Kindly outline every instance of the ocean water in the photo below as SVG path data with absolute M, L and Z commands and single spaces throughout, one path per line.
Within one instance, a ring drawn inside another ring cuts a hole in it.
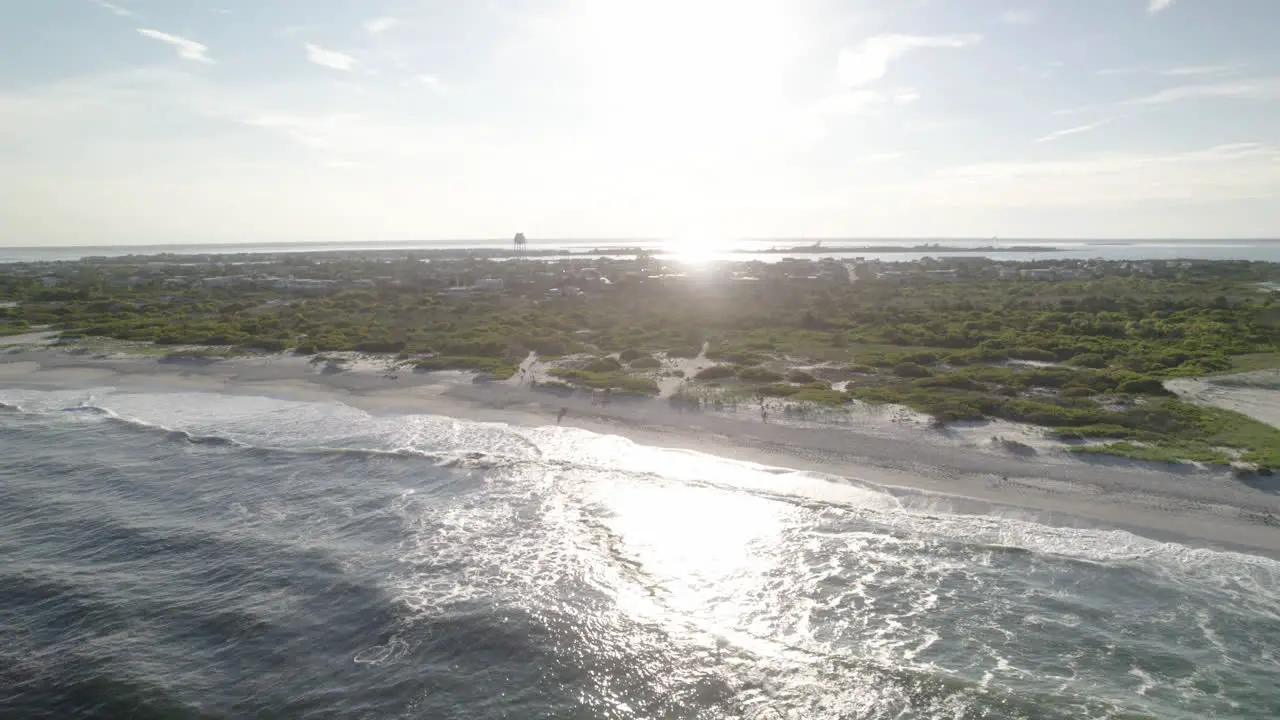
M 985 256 L 1008 261 L 1061 260 L 1163 260 L 1182 259 L 1280 262 L 1280 239 L 1236 240 L 1143 240 L 1125 241 L 1010 239 L 997 241 L 977 239 L 834 239 L 823 242 L 827 247 L 871 245 L 912 247 L 927 243 L 973 248 L 995 245 L 1037 247 L 1042 249 L 1028 251 L 991 253 L 977 252 L 830 252 L 797 256 L 814 259 L 826 256 L 841 258 L 866 257 L 895 261 L 916 261 L 922 258 L 954 255 Z M 188 254 L 393 251 L 428 249 L 484 248 L 510 248 L 510 240 L 473 240 L 467 241 L 412 242 L 296 243 L 175 245 L 0 247 L 0 263 L 78 260 L 82 258 L 172 252 Z M 788 239 L 748 240 L 716 245 L 721 249 L 708 253 L 705 244 L 696 240 L 682 241 L 607 239 L 577 240 L 551 240 L 530 241 L 530 249 L 571 251 L 577 253 L 621 247 L 644 248 L 660 256 L 703 262 L 712 259 L 777 262 L 787 255 L 763 252 L 771 248 L 811 244 L 809 240 Z M 562 256 L 541 256 L 541 260 L 564 260 Z
M 432 416 L 373 416 L 343 405 L 212 394 L 136 394 L 102 389 L 53 392 L 0 389 L 0 717 L 11 718 L 759 718 L 1029 718 L 1273 718 L 1280 714 L 1280 564 L 1271 559 L 1156 542 L 1118 531 L 1069 529 L 975 515 L 908 512 L 875 486 L 632 443 L 567 427 L 517 427 Z

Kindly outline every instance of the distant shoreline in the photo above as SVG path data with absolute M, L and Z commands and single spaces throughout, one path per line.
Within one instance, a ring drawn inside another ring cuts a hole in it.
M 729 259 L 746 255 L 874 254 L 889 255 L 923 253 L 1048 254 L 1153 250 L 1127 259 L 1172 259 L 1167 249 L 1260 246 L 1269 254 L 1280 238 L 1219 238 L 1205 239 L 1171 238 L 1117 239 L 1095 238 L 1060 239 L 1012 238 L 995 241 L 989 238 L 956 238 L 750 238 L 734 241 L 717 254 Z M 519 256 L 510 240 L 482 239 L 466 241 L 354 241 L 231 243 L 219 244 L 127 245 L 0 246 L 0 264 L 32 262 L 72 262 L 90 259 L 167 255 L 175 257 L 225 257 L 282 254 L 338 254 L 421 253 L 425 257 L 511 258 Z M 547 238 L 531 240 L 523 256 L 534 258 L 583 257 L 642 252 L 664 257 L 680 255 L 673 245 L 660 239 L 566 239 Z

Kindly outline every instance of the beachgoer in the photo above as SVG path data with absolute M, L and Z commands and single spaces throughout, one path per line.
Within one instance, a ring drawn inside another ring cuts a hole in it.
M 561 408 L 557 414 L 557 425 L 561 424 L 563 418 L 567 413 L 567 408 Z

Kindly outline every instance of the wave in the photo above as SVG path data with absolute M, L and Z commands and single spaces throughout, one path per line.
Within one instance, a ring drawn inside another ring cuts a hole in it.
M 1123 530 L 1059 527 L 1023 518 L 1000 517 L 1000 506 L 913 489 L 911 495 L 929 495 L 927 502 L 903 502 L 902 490 L 854 477 L 776 467 L 686 450 L 649 447 L 621 438 L 570 428 L 516 428 L 498 423 L 479 423 L 440 418 L 445 426 L 367 439 L 368 444 L 325 444 L 321 432 L 312 443 L 289 444 L 290 433 L 269 435 L 286 443 L 263 442 L 263 434 L 223 432 L 207 423 L 200 429 L 175 427 L 121 414 L 105 404 L 83 400 L 77 405 L 59 407 L 60 413 L 92 415 L 123 429 L 155 435 L 173 443 L 216 450 L 241 451 L 261 455 L 325 456 L 425 462 L 446 469 L 488 471 L 529 467 L 554 468 L 567 472 L 608 472 L 708 487 L 821 508 L 862 513 L 864 520 L 885 530 L 938 537 L 988 551 L 1005 552 L 1026 551 L 1084 562 L 1149 564 L 1157 562 L 1211 576 L 1222 569 L 1224 560 L 1261 586 L 1280 586 L 1280 563 L 1253 555 L 1196 548 L 1148 539 Z M 297 416 L 292 422 L 310 432 L 339 407 L 359 414 L 338 423 L 343 434 L 388 422 L 338 404 L 299 403 L 280 406 Z M 526 455 L 493 450 L 501 445 L 518 446 Z M 22 401 L 19 412 L 49 414 L 28 408 L 41 404 Z M 392 421 L 404 425 L 428 416 L 413 416 Z M 430 448 L 436 443 L 464 445 L 453 449 Z M 340 443 L 352 442 L 351 437 L 332 437 Z

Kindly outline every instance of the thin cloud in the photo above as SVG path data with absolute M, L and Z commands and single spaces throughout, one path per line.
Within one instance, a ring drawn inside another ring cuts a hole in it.
M 198 62 L 209 63 L 213 62 L 207 55 L 208 47 L 200 43 L 183 37 L 148 28 L 138 28 L 137 32 L 142 36 L 157 40 L 174 47 L 182 58 Z
M 1000 16 L 1000 22 L 1007 25 L 1023 26 L 1036 24 L 1038 18 L 1035 12 L 1029 9 L 1021 8 L 1023 9 L 1012 9 L 1004 11 Z
M 983 163 L 941 170 L 921 191 L 938 203 L 955 206 L 1043 207 L 1108 206 L 1154 201 L 1209 202 L 1254 198 L 1280 198 L 1280 147 L 1251 143 L 1240 143 L 1167 154 L 1108 153 L 1063 160 Z
M 392 29 L 399 25 L 400 21 L 396 18 L 387 16 L 373 19 L 366 21 L 363 25 L 364 30 L 371 35 L 377 35 Z
M 308 43 L 305 47 L 308 60 L 320 66 L 342 71 L 349 71 L 356 65 L 355 57 Z
M 446 89 L 444 81 L 438 76 L 430 74 L 421 74 L 416 77 L 417 81 L 424 86 L 434 91 L 442 91 Z
M 1119 118 L 1112 117 L 1096 122 L 1063 129 L 1055 131 L 1035 140 L 1036 143 L 1044 143 L 1053 141 L 1063 137 L 1084 133 L 1100 128 L 1109 124 Z
M 1238 64 L 1217 64 L 1215 65 L 1183 66 L 1169 68 L 1159 71 L 1159 74 L 1166 76 L 1178 77 L 1189 76 L 1222 75 L 1230 74 L 1239 71 L 1242 66 Z
M 135 13 L 128 9 L 104 0 L 89 0 L 94 4 L 120 17 L 132 17 Z
M 843 86 L 850 87 L 863 85 L 882 79 L 887 73 L 891 62 L 916 49 L 931 49 L 962 48 L 974 45 L 981 41 L 981 36 L 976 34 L 954 34 L 933 36 L 883 35 L 868 39 L 856 50 L 845 50 L 840 53 L 838 61 L 838 74 Z
M 1189 77 L 1233 74 L 1243 69 L 1243 65 L 1236 63 L 1177 66 L 1162 69 L 1147 67 L 1126 67 L 1106 68 L 1096 71 L 1095 75 L 1104 76 L 1115 76 L 1151 74 L 1172 77 Z
M 1209 99 L 1267 100 L 1280 98 L 1280 78 L 1262 78 L 1210 84 L 1187 85 L 1169 88 L 1147 95 L 1125 101 L 1129 105 L 1161 105 L 1190 100 Z
M 1169 8 L 1174 4 L 1174 0 L 1149 0 L 1147 6 L 1147 13 L 1151 15 L 1157 14 Z

